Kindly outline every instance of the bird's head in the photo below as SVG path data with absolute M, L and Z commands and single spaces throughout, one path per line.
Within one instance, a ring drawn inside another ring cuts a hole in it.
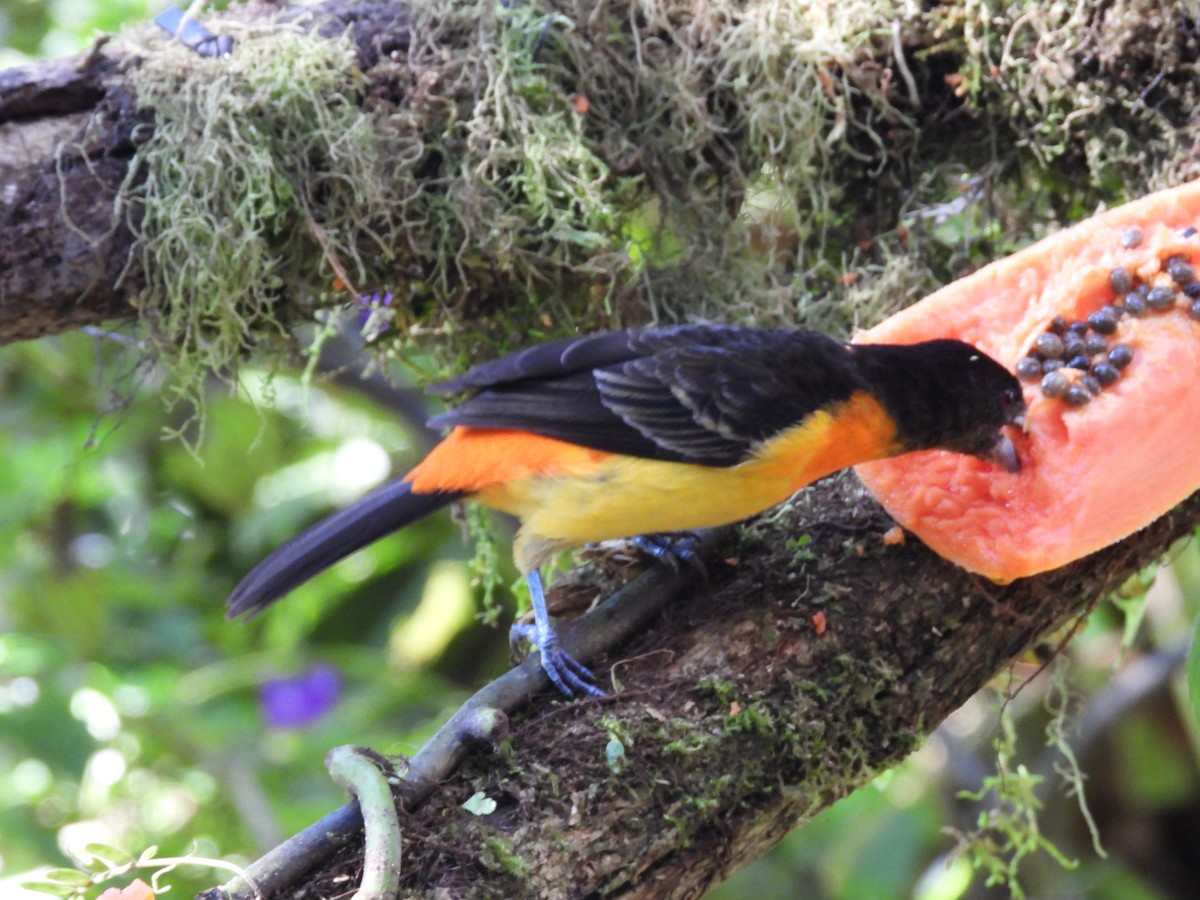
M 1020 460 L 1008 426 L 1023 430 L 1026 408 L 1020 383 L 1012 373 L 982 351 L 964 341 L 941 339 L 909 345 L 862 345 L 855 349 L 867 357 L 864 369 L 897 425 L 897 435 L 906 450 L 943 449 L 991 460 L 1012 473 L 1020 470 Z

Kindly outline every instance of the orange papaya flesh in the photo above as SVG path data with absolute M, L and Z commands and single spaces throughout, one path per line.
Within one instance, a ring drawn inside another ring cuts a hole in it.
M 953 283 L 855 338 L 862 343 L 907 343 L 952 336 L 972 343 L 1010 368 L 1039 364 L 1038 335 L 1063 331 L 1063 324 L 1083 322 L 1103 307 L 1116 308 L 1116 328 L 1104 338 L 1109 348 L 1123 342 L 1132 353 L 1117 378 L 1099 390 L 1090 381 L 1080 406 L 1043 393 L 1040 373 L 1026 373 L 1027 433 L 1013 435 L 1022 465 L 1016 474 L 976 458 L 933 450 L 857 466 L 858 476 L 897 521 L 943 557 L 1001 583 L 1056 568 L 1124 538 L 1160 516 L 1200 488 L 1200 305 L 1200 282 L 1186 288 L 1191 267 L 1200 270 L 1200 180 L 1157 193 L 1097 215 Z M 1168 310 L 1129 312 L 1119 292 L 1129 282 L 1144 296 L 1152 286 L 1171 292 Z M 1073 384 L 1081 384 L 1084 371 L 1060 368 Z

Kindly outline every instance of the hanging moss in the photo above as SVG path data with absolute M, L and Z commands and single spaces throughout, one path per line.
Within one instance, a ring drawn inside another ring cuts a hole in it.
M 373 298 L 368 338 L 382 360 L 404 356 L 413 339 L 435 332 L 443 366 L 570 331 L 687 318 L 814 326 L 844 333 L 912 300 L 921 292 L 1139 185 L 1194 174 L 1187 121 L 1195 91 L 1195 40 L 1180 11 L 1133 0 L 1068 5 L 948 3 L 923 11 L 906 4 L 861 0 L 818 9 L 786 0 L 685 2 L 517 4 L 433 0 L 413 7 L 404 51 L 363 62 L 350 37 L 318 37 L 310 21 L 224 19 L 209 24 L 237 40 L 230 58 L 209 61 L 154 31 L 134 34 L 142 61 L 130 78 L 156 120 L 129 182 L 141 217 L 142 315 L 184 394 L 209 370 L 229 375 L 247 352 L 289 348 L 292 328 Z

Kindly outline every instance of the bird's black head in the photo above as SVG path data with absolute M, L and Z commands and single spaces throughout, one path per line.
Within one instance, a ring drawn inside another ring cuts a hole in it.
M 1021 468 L 1014 445 L 1004 430 L 1007 425 L 1023 426 L 1026 409 L 1020 385 L 1012 373 L 978 349 L 958 340 L 943 339 L 908 345 L 861 345 L 854 348 L 862 372 L 896 424 L 899 438 L 906 450 L 944 449 L 991 459 L 1014 473 Z

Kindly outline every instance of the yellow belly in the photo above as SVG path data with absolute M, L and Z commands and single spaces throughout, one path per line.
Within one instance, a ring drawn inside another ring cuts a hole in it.
M 713 527 L 742 520 L 779 503 L 814 480 L 851 464 L 897 452 L 893 429 L 871 397 L 857 397 L 832 413 L 824 411 L 812 414 L 800 425 L 766 442 L 751 459 L 729 468 L 613 456 L 580 472 L 530 476 L 485 487 L 475 495 L 480 502 L 520 517 L 522 524 L 513 553 L 522 571 L 531 571 L 556 551 L 578 544 L 642 534 Z

